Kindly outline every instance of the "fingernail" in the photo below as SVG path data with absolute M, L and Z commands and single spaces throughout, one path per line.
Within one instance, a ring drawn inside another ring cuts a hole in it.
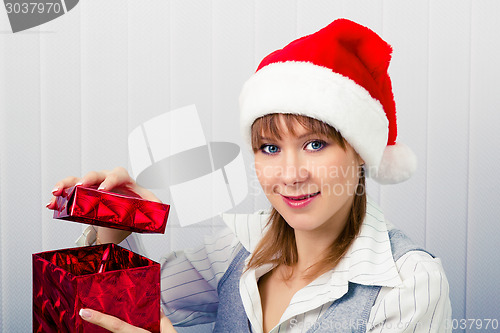
M 51 203 L 52 202 L 50 202 L 46 204 L 47 209 L 48 207 Z
M 90 311 L 86 309 L 80 309 L 79 314 L 83 319 L 90 319 L 92 315 L 91 311 Z
M 59 187 L 55 187 L 51 192 L 52 193 L 54 193 L 59 190 Z
M 83 184 L 83 182 L 79 181 L 81 182 L 76 183 L 75 186 L 78 186 Z
M 106 188 L 104 184 L 103 186 L 102 183 L 98 188 L 98 190 L 104 190 Z

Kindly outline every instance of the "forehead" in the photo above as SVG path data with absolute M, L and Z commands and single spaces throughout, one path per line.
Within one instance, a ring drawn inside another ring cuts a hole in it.
M 294 137 L 300 136 L 311 133 L 314 133 L 313 129 L 307 127 L 303 124 L 295 117 L 286 117 L 280 114 L 275 117 L 268 120 L 271 120 L 267 123 L 261 124 L 264 126 L 260 126 L 258 133 L 263 137 L 278 139 L 285 137 L 296 136 Z
M 252 136 L 256 139 L 263 137 L 270 139 L 281 139 L 284 137 L 302 136 L 311 133 L 311 134 L 324 135 L 328 136 L 328 126 L 320 121 L 304 116 L 293 114 L 282 114 L 276 113 L 274 114 L 269 114 L 261 118 L 257 119 L 252 127 Z

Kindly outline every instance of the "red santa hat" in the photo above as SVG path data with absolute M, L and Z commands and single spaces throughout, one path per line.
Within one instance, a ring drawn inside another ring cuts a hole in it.
M 299 114 L 320 120 L 336 128 L 363 159 L 368 176 L 383 184 L 399 183 L 411 177 L 416 168 L 416 157 L 409 147 L 400 143 L 396 143 L 397 129 L 395 105 L 390 77 L 387 72 L 391 57 L 392 48 L 372 30 L 346 19 L 338 19 L 316 33 L 297 39 L 283 48 L 270 54 L 262 60 L 257 70 L 244 85 L 240 97 L 240 122 L 245 139 L 250 142 L 251 126 L 257 118 L 273 113 Z

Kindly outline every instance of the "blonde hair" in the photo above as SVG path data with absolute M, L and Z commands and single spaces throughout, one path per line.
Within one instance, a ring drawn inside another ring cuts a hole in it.
M 290 275 L 283 278 L 289 279 L 293 273 L 293 265 L 297 263 L 298 257 L 294 231 L 275 208 L 273 207 L 267 224 L 268 228 L 251 256 L 246 269 L 255 268 L 270 263 L 277 266 L 284 265 L 290 268 Z M 316 263 L 308 268 L 304 278 L 313 278 L 333 268 L 345 254 L 359 232 L 361 225 L 366 213 L 365 173 L 361 170 L 359 182 L 345 227 L 329 247 L 324 256 Z M 345 150 L 347 149 L 346 141 L 337 130 L 325 123 L 310 117 L 292 114 L 276 114 L 267 115 L 257 119 L 253 124 L 251 130 L 252 147 L 254 152 L 258 151 L 262 144 L 261 139 L 262 134 L 275 139 L 281 139 L 280 133 L 283 133 L 280 118 L 290 134 L 294 135 L 294 124 L 298 123 L 311 132 L 331 138 Z

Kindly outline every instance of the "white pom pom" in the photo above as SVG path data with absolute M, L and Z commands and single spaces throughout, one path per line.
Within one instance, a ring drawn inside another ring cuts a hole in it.
M 377 172 L 370 173 L 370 177 L 381 184 L 396 184 L 405 181 L 411 177 L 417 168 L 417 158 L 413 151 L 407 146 L 400 143 L 386 147 L 383 154 L 382 159 Z

